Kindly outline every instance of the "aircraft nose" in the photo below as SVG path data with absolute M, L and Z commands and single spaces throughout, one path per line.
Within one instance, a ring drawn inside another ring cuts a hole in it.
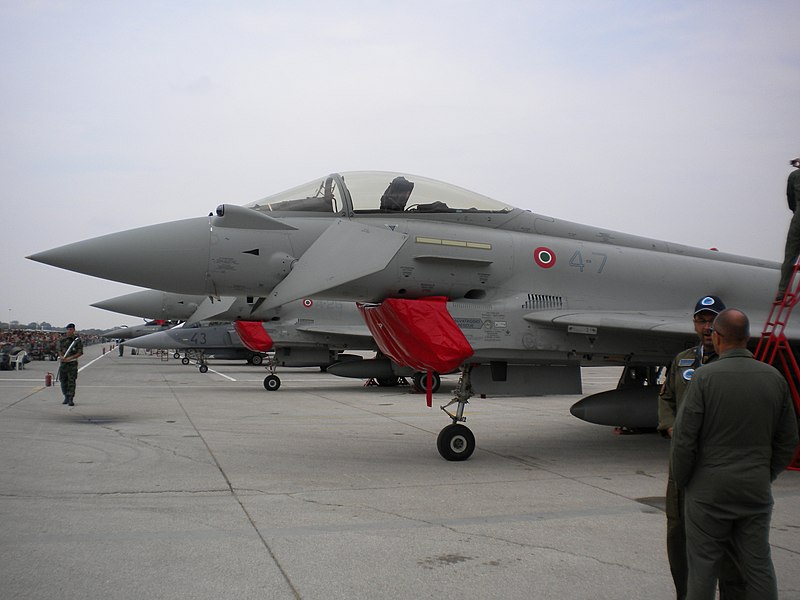
M 34 261 L 92 276 L 154 289 L 194 294 L 206 294 L 208 271 L 210 235 L 208 217 L 200 217 L 139 228 L 90 239 L 44 251 L 27 257 Z
M 168 319 L 187 319 L 196 311 L 205 296 L 195 295 L 175 295 L 157 290 L 144 290 L 92 303 L 91 306 L 112 312 L 151 319 L 161 318 Z
M 128 347 L 151 349 L 174 349 L 184 347 L 171 336 L 168 331 L 161 331 L 152 333 L 135 338 L 124 343 Z
M 130 337 L 130 332 L 129 328 L 120 328 L 109 331 L 104 334 L 104 337 L 115 339 L 125 339 Z
M 112 312 L 146 318 L 155 318 L 160 316 L 163 310 L 163 300 L 164 292 L 153 290 L 148 290 L 143 292 L 139 292 L 100 301 L 91 304 L 91 306 Z

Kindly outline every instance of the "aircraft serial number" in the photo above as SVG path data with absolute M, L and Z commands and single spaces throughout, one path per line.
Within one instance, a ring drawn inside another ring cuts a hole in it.
M 572 256 L 569 261 L 569 266 L 578 268 L 582 272 L 586 269 L 596 270 L 596 273 L 601 274 L 607 261 L 607 255 L 602 253 L 592 252 L 585 260 L 580 250 L 577 250 Z
M 201 345 L 205 345 L 207 341 L 206 338 L 206 334 L 204 333 L 199 333 L 201 334 L 194 333 L 190 338 L 190 339 L 193 343 Z

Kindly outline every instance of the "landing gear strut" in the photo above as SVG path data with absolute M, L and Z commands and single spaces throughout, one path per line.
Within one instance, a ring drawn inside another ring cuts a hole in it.
M 275 373 L 277 369 L 277 365 L 275 361 L 272 357 L 268 357 L 266 367 L 270 372 L 270 374 L 266 376 L 263 383 L 264 387 L 267 391 L 276 391 L 280 388 L 281 382 L 280 378 Z
M 208 372 L 209 368 L 207 364 L 204 351 L 199 351 L 187 350 L 184 354 L 183 358 L 181 358 L 181 362 L 184 366 L 190 364 L 193 359 L 200 373 L 204 373 Z M 174 355 L 178 355 L 177 350 Z
M 454 422 L 442 429 L 437 437 L 437 449 L 442 457 L 450 461 L 460 461 L 467 460 L 474 452 L 476 444 L 474 435 L 469 428 L 462 424 L 466 419 L 463 414 L 468 400 L 473 394 L 471 383 L 471 374 L 472 366 L 468 365 L 464 370 L 458 383 L 453 399 L 448 403 L 440 407 Z M 453 404 L 457 404 L 455 414 L 446 409 Z

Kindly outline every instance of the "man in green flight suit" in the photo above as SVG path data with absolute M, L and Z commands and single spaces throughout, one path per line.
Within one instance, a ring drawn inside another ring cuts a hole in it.
M 671 438 L 676 415 L 695 372 L 698 368 L 715 360 L 717 356 L 713 346 L 711 330 L 714 319 L 726 307 L 721 299 L 715 296 L 708 295 L 701 298 L 696 303 L 693 317 L 694 329 L 699 338 L 699 344 L 680 353 L 673 359 L 660 392 L 658 404 L 659 420 L 658 430 L 667 438 Z M 667 538 L 667 554 L 678 600 L 686 599 L 688 571 L 685 528 L 684 521 L 684 492 L 677 490 L 670 465 L 666 494 Z M 743 583 L 733 556 L 729 552 L 723 562 L 720 589 L 722 600 L 737 600 L 744 597 Z
M 83 346 L 82 342 L 75 332 L 75 324 L 69 323 L 66 327 L 66 334 L 59 340 L 57 349 L 60 364 L 58 373 L 62 392 L 64 396 L 63 404 L 74 406 L 74 400 L 78 370 L 78 358 L 83 355 Z
M 795 168 L 788 177 L 787 184 L 787 199 L 788 207 L 793 214 L 787 234 L 785 245 L 785 254 L 781 269 L 781 276 L 776 301 L 781 301 L 786 293 L 796 260 L 800 254 L 800 210 L 796 210 L 800 204 L 800 157 L 790 160 L 790 165 Z
M 725 309 L 714 320 L 712 339 L 719 358 L 697 372 L 688 388 L 675 420 L 671 457 L 673 476 L 678 489 L 685 492 L 685 517 L 689 573 L 687 600 L 713 600 L 721 561 L 727 545 L 734 548 L 744 575 L 748 599 L 778 600 L 777 582 L 770 552 L 769 533 L 773 502 L 771 484 L 791 461 L 798 442 L 797 421 L 786 381 L 777 369 L 758 360 L 745 348 L 750 336 L 748 318 L 740 310 Z

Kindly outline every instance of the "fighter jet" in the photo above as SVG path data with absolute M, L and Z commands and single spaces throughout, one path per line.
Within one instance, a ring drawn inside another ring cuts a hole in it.
M 267 391 L 276 391 L 280 386 L 280 379 L 276 374 L 277 367 L 304 367 L 315 366 L 325 369 L 336 363 L 362 359 L 359 355 L 346 354 L 345 350 L 378 350 L 375 342 L 360 317 L 354 304 L 328 301 L 315 302 L 309 298 L 272 311 L 272 319 L 264 322 L 242 321 L 223 323 L 186 323 L 168 330 L 138 338 L 126 345 L 137 348 L 174 350 L 176 354 L 184 351 L 183 363 L 188 365 L 192 358 L 197 361 L 200 372 L 208 372 L 207 358 L 231 358 L 248 357 L 248 361 L 259 366 L 266 352 L 272 352 L 266 359 L 270 374 L 265 377 L 264 386 Z M 106 305 L 133 306 L 143 300 L 147 301 L 160 291 L 151 293 L 137 293 L 136 298 L 119 297 Z M 181 305 L 175 301 L 176 294 L 163 294 L 169 305 Z M 320 320 L 319 316 L 327 316 L 334 320 Z
M 275 308 L 263 309 L 263 299 L 252 297 L 220 297 L 180 294 L 155 290 L 143 290 L 94 303 L 91 306 L 118 313 L 149 318 L 157 317 L 192 323 L 212 320 L 221 321 L 230 321 L 239 319 L 252 320 L 270 320 L 277 314 Z
M 212 358 L 224 360 L 244 360 L 249 364 L 257 366 L 262 364 L 269 348 L 249 347 L 243 344 L 232 323 L 188 324 L 184 323 L 171 329 L 135 339 L 126 345 L 133 347 L 154 350 L 173 350 L 175 359 L 180 357 L 180 351 L 183 351 L 182 363 L 186 365 L 195 360 L 199 370 L 202 374 L 208 371 L 207 359 Z
M 112 339 L 129 340 L 139 337 L 148 335 L 157 332 L 167 330 L 174 326 L 178 323 L 161 319 L 150 320 L 141 325 L 127 326 L 123 326 L 119 328 L 105 332 L 104 337 Z
M 207 297 L 202 295 L 190 295 L 172 294 L 155 290 L 142 290 L 93 303 L 91 306 L 112 312 L 149 319 L 155 319 L 174 320 L 180 322 L 188 321 Z
M 183 354 L 182 363 L 186 365 L 195 360 L 201 373 L 208 372 L 207 358 L 215 358 L 225 360 L 246 360 L 249 364 L 261 365 L 266 352 L 272 348 L 268 347 L 255 349 L 248 348 L 241 340 L 233 323 L 213 324 L 195 324 L 189 325 L 181 324 L 170 329 L 139 337 L 127 343 L 129 347 L 153 350 L 174 350 L 174 357 L 179 358 L 182 350 Z
M 349 350 L 376 351 L 377 347 L 354 303 L 305 298 L 275 309 L 263 310 L 255 307 L 253 298 L 219 299 L 212 303 L 202 296 L 189 296 L 154 290 L 144 290 L 94 303 L 95 307 L 136 316 L 156 313 L 175 319 L 190 320 L 183 326 L 139 339 L 131 346 L 139 348 L 184 350 L 184 365 L 195 359 L 202 373 L 207 371 L 206 356 L 223 357 L 223 353 L 234 353 L 237 358 L 251 356 L 260 363 L 261 353 L 272 351 L 266 364 L 271 373 L 264 380 L 264 388 L 273 392 L 280 387 L 280 379 L 276 373 L 278 367 L 298 367 L 317 366 L 326 370 L 333 365 L 332 373 L 340 376 L 374 380 L 380 386 L 394 386 L 404 378 L 411 378 L 418 389 L 425 389 L 424 374 L 400 366 L 383 356 L 355 361 L 362 356 L 344 353 Z M 246 327 L 243 322 L 218 324 L 191 322 L 200 306 L 208 314 L 213 312 L 217 319 L 235 320 L 244 318 L 264 321 L 263 330 L 269 338 L 264 340 L 258 326 Z M 441 381 L 438 373 L 432 373 L 432 391 L 438 390 Z
M 580 365 L 620 365 L 629 368 L 626 380 L 653 391 L 652 371 L 694 340 L 690 311 L 698 298 L 710 293 L 747 312 L 754 323 L 763 322 L 771 305 L 779 276 L 778 263 L 681 245 L 551 218 L 507 205 L 464 189 L 414 175 L 380 172 L 353 172 L 329 175 L 245 206 L 221 205 L 207 217 L 165 223 L 103 236 L 29 256 L 39 262 L 107 279 L 185 294 L 250 297 L 260 309 L 268 310 L 307 296 L 360 302 L 362 313 L 381 350 L 396 362 L 421 371 L 445 372 L 455 367 L 464 371 L 452 402 L 451 424 L 443 429 L 436 443 L 441 455 L 450 460 L 465 460 L 475 449 L 474 435 L 464 424 L 464 409 L 476 385 L 504 382 L 507 389 L 535 387 L 543 393 L 580 393 Z

